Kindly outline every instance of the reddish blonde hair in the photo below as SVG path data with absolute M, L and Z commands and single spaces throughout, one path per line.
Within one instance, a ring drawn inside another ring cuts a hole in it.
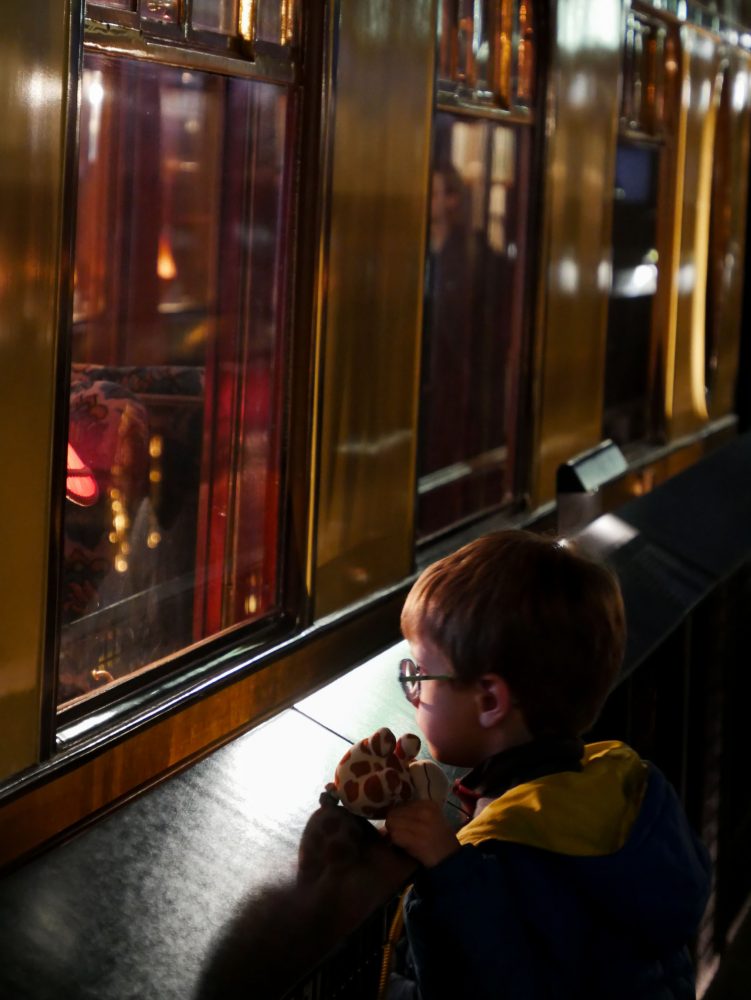
M 405 638 L 427 638 L 449 658 L 460 681 L 472 681 L 488 672 L 504 677 L 521 707 L 532 735 L 578 736 L 592 726 L 615 680 L 622 660 L 625 637 L 624 605 L 616 578 L 606 567 L 578 554 L 571 544 L 511 529 L 482 537 L 428 567 L 418 578 L 407 597 L 400 620 Z

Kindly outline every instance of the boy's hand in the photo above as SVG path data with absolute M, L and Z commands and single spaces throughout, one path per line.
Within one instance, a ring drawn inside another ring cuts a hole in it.
M 386 817 L 385 827 L 393 843 L 404 850 L 426 867 L 433 867 L 460 849 L 460 844 L 444 816 L 440 805 L 429 800 L 418 800 L 396 806 L 389 811 Z

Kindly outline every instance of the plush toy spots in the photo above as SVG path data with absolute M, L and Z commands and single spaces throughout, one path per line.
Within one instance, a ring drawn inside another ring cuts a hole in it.
M 436 763 L 428 761 L 415 761 L 421 745 L 419 737 L 408 733 L 397 740 L 389 728 L 381 728 L 369 738 L 358 741 L 342 758 L 336 768 L 334 781 L 326 786 L 326 791 L 353 812 L 369 818 L 383 818 L 391 806 L 417 798 L 429 798 L 442 803 L 445 799 L 448 791 L 448 780 Z

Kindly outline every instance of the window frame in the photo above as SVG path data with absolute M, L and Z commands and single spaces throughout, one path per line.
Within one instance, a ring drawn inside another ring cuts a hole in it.
M 299 533 L 311 499 L 311 480 L 290 474 L 293 463 L 307 469 L 311 385 L 298 386 L 292 398 L 294 357 L 304 356 L 309 365 L 313 340 L 308 334 L 313 308 L 313 285 L 297 288 L 297 261 L 301 240 L 313 224 L 321 176 L 316 166 L 302 175 L 301 164 L 316 156 L 321 110 L 317 86 L 304 84 L 300 46 L 263 44 L 241 47 L 229 55 L 206 50 L 194 36 L 188 44 L 178 37 L 155 41 L 153 30 L 141 31 L 135 13 L 90 4 L 85 13 L 100 13 L 102 20 L 82 16 L 78 37 L 71 40 L 63 202 L 68 214 L 63 235 L 65 251 L 60 289 L 57 385 L 69 383 L 72 347 L 73 274 L 78 178 L 78 105 L 84 53 L 108 54 L 282 86 L 289 100 L 287 147 L 291 154 L 284 181 L 287 209 L 283 225 L 287 249 L 283 278 L 284 294 L 280 303 L 278 356 L 283 359 L 279 380 L 281 426 L 276 433 L 280 471 L 277 531 L 276 609 L 258 621 L 237 624 L 190 647 L 179 650 L 88 696 L 58 708 L 57 693 L 61 614 L 61 578 L 65 474 L 69 393 L 58 393 L 55 404 L 52 511 L 54 544 L 50 552 L 42 693 L 40 764 L 54 770 L 69 752 L 86 754 L 93 741 L 111 742 L 114 733 L 136 732 L 164 711 L 170 711 L 237 673 L 273 661 L 281 644 L 287 643 L 311 622 L 311 603 L 304 582 L 308 567 L 286 542 L 291 532 Z M 311 12 L 304 25 L 308 46 L 321 41 L 323 27 Z M 321 60 L 312 58 L 306 76 L 322 70 Z
M 423 564 L 426 554 L 448 536 L 489 518 L 511 525 L 528 506 L 528 493 L 532 471 L 529 453 L 532 443 L 532 368 L 535 349 L 533 341 L 539 277 L 537 252 L 542 204 L 544 130 L 543 123 L 546 95 L 546 70 L 550 28 L 549 17 L 544 4 L 535 1 L 526 34 L 520 30 L 520 9 L 523 5 L 517 0 L 503 0 L 493 15 L 491 30 L 496 28 L 488 62 L 498 64 L 494 87 L 484 88 L 477 86 L 476 74 L 460 72 L 456 55 L 449 55 L 449 50 L 458 49 L 456 15 L 462 5 L 468 7 L 472 0 L 441 0 L 438 5 L 437 44 L 438 48 L 431 146 L 433 151 L 436 114 L 450 115 L 456 121 L 485 121 L 489 127 L 504 125 L 517 130 L 528 129 L 530 178 L 525 184 L 526 217 L 520 218 L 518 226 L 523 235 L 524 270 L 515 293 L 519 300 L 514 304 L 521 314 L 512 321 L 511 327 L 519 325 L 519 352 L 515 361 L 514 402 L 503 405 L 508 419 L 503 466 L 505 493 L 491 506 L 472 512 L 421 537 L 418 526 L 420 486 L 432 476 L 440 476 L 440 470 L 417 476 L 416 531 L 418 560 Z M 522 91 L 523 100 L 515 101 L 514 82 L 521 71 L 522 47 L 530 44 L 530 29 L 532 33 L 532 71 Z M 448 75 L 442 73 L 442 62 L 450 62 L 453 72 Z M 423 337 L 429 309 L 426 289 Z M 434 164 L 432 151 L 429 180 L 431 184 Z M 449 38 L 443 33 L 448 26 Z

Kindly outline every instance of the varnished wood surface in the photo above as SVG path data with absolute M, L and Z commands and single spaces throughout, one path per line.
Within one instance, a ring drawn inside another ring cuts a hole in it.
M 3 467 L 0 507 L 0 730 L 0 779 L 38 760 L 47 572 L 50 541 L 51 462 L 57 339 L 58 268 L 61 248 L 63 149 L 68 52 L 68 3 L 40 8 L 26 5 L 3 11 L 11 19 L 0 36 L 0 110 L 4 124 L 0 140 L 3 167 L 0 176 L 0 445 Z
M 340 6 L 329 140 L 331 169 L 325 284 L 321 287 L 320 317 L 321 401 L 314 594 L 317 614 L 326 614 L 409 573 L 412 566 L 418 378 L 435 38 L 433 0 L 351 0 Z
M 597 19 L 591 18 L 587 0 L 558 0 L 556 7 L 556 38 L 548 85 L 549 106 L 555 119 L 550 123 L 545 165 L 545 210 L 540 297 L 539 339 L 536 352 L 537 430 L 533 463 L 533 506 L 552 499 L 555 494 L 555 477 L 558 465 L 601 441 L 603 382 L 609 285 L 610 240 L 624 18 L 621 0 L 598 0 Z
M 0 995 L 18 1000 L 69 997 L 79 1000 L 184 999 L 194 996 L 214 943 L 241 903 L 255 891 L 290 878 L 296 870 L 298 843 L 307 818 L 316 807 L 322 786 L 346 748 L 346 742 L 291 709 L 226 746 L 172 780 L 158 786 L 63 845 L 5 877 L 0 884 Z
M 398 636 L 398 616 L 403 598 L 401 592 L 372 613 L 325 633 L 288 656 L 268 665 L 139 732 L 116 745 L 56 776 L 0 806 L 0 868 L 36 850 L 42 845 L 90 817 L 157 780 L 215 746 L 288 705 L 342 671 L 359 658 L 367 657 Z
M 174 1000 L 203 996 L 229 998 L 206 978 L 251 980 L 259 963 L 280 983 L 299 957 L 286 951 L 305 944 L 295 938 L 299 906 L 314 906 L 316 926 L 308 928 L 326 942 L 328 932 L 351 933 L 371 910 L 391 898 L 414 868 L 412 860 L 375 839 L 351 872 L 333 864 L 334 892 L 314 887 L 313 896 L 284 888 L 296 876 L 301 835 L 350 740 L 337 731 L 344 729 L 357 739 L 388 723 L 400 732 L 414 727 L 411 710 L 395 682 L 398 648 L 373 659 L 299 704 L 220 748 L 191 767 L 131 801 L 66 842 L 0 878 L 0 995 L 20 1000 L 73 997 L 77 1000 L 129 1000 L 134 997 Z M 277 956 L 258 953 L 256 938 L 265 920 L 280 918 L 271 896 L 256 902 L 263 891 L 278 892 L 290 908 Z

